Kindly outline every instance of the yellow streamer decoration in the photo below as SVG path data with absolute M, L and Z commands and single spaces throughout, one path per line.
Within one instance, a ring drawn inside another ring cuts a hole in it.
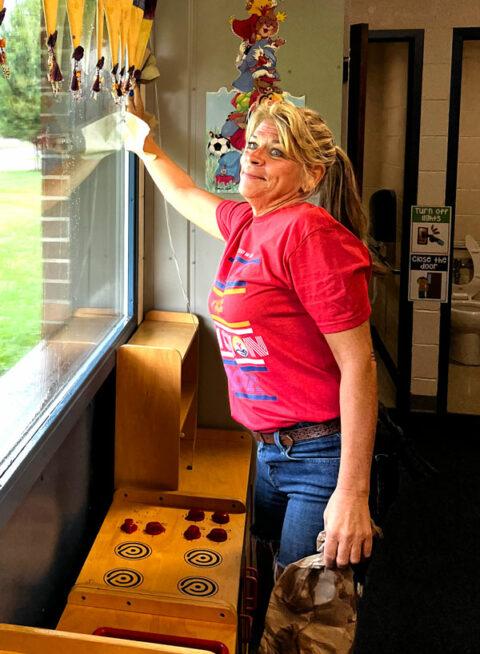
M 103 49 L 104 27 L 104 0 L 97 0 L 96 25 L 97 47 L 97 59 L 100 60 L 103 55 Z
M 55 55 L 55 47 L 57 39 L 57 26 L 58 4 L 58 0 L 43 0 L 43 7 L 47 36 L 48 58 L 48 72 L 47 77 L 52 86 L 52 90 L 55 94 L 59 92 L 63 78 L 62 74 Z
M 104 0 L 105 13 L 107 21 L 111 58 L 112 70 L 119 64 L 119 44 L 120 32 L 121 8 L 118 0 Z
M 73 48 L 75 49 L 81 45 L 83 32 L 83 17 L 85 0 L 67 0 L 67 13 L 70 29 Z
M 151 31 L 153 24 L 153 20 L 157 2 L 157 0 L 146 0 L 145 7 L 144 18 L 141 25 L 137 49 L 135 57 L 138 68 L 142 66 Z
M 94 99 L 98 98 L 98 94 L 101 90 L 104 81 L 101 72 L 104 66 L 105 59 L 103 55 L 104 20 L 104 0 L 97 0 L 96 22 L 97 54 L 97 58 L 96 71 L 91 94 Z
M 51 36 L 56 32 L 57 28 L 58 2 L 58 0 L 43 0 L 43 5 L 47 37 Z
M 137 0 L 133 5 L 131 9 L 130 20 L 130 27 L 128 41 L 128 49 L 129 69 L 134 71 L 140 67 L 141 63 L 137 59 L 137 51 L 141 27 L 143 19 L 145 2 L 140 0 Z
M 80 99 L 82 88 L 82 77 L 80 63 L 84 55 L 84 47 L 81 45 L 83 33 L 83 17 L 85 0 L 67 0 L 67 15 L 69 24 L 72 43 L 74 51 L 72 57 L 74 62 L 70 89 L 75 99 Z

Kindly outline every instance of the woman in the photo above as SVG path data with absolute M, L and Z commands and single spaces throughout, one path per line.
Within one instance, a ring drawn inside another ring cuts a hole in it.
M 140 154 L 163 196 L 184 216 L 214 236 L 227 242 L 208 304 L 219 338 L 228 379 L 232 416 L 251 430 L 259 442 L 253 534 L 276 549 L 279 568 L 314 552 L 317 533 L 326 527 L 325 564 L 342 567 L 370 556 L 372 539 L 368 500 L 371 457 L 376 419 L 376 369 L 372 350 L 368 319 L 370 311 L 367 292 L 371 260 L 362 240 L 366 238 L 366 226 L 349 161 L 334 143 L 331 132 L 317 113 L 282 102 L 260 106 L 250 117 L 247 129 L 247 144 L 241 159 L 240 192 L 246 203 L 226 201 L 195 186 L 190 177 L 165 155 L 149 135 Z M 143 110 L 137 89 L 129 110 L 142 118 Z M 318 191 L 321 203 L 330 213 L 305 201 Z

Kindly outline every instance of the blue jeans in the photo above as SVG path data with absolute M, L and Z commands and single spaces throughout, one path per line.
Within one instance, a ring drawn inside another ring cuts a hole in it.
M 280 433 L 275 431 L 275 444 L 259 443 L 257 451 L 257 467 L 254 498 L 254 522 L 252 526 L 252 534 L 263 543 L 269 543 L 277 553 L 277 563 L 282 567 L 316 552 L 316 539 L 318 534 L 324 527 L 323 514 L 329 499 L 336 486 L 340 460 L 340 433 L 297 442 L 290 447 L 285 447 L 280 440 Z

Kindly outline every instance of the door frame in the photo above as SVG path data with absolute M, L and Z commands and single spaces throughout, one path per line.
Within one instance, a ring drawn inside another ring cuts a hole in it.
M 410 393 L 412 354 L 413 304 L 408 299 L 410 232 L 410 221 L 411 206 L 417 204 L 418 185 L 422 91 L 423 58 L 424 46 L 424 29 L 402 30 L 368 30 L 368 43 L 393 43 L 404 42 L 408 44 L 408 89 L 407 98 L 404 179 L 404 192 L 402 216 L 402 232 L 400 274 L 399 323 L 397 347 L 397 360 L 401 362 L 400 366 L 396 365 L 375 330 L 373 335 L 375 344 L 396 387 L 396 404 L 399 415 L 406 416 L 410 410 Z
M 449 116 L 445 200 L 445 206 L 452 206 L 451 227 L 450 260 L 453 264 L 458 165 L 459 130 L 460 124 L 461 97 L 463 66 L 463 49 L 464 41 L 480 40 L 480 27 L 453 28 Z M 439 361 L 438 370 L 437 403 L 436 411 L 439 416 L 453 415 L 457 414 L 448 414 L 447 404 L 448 400 L 449 357 L 450 345 L 451 307 L 451 289 L 453 277 L 453 265 L 450 265 L 448 284 L 448 302 L 441 304 L 440 319 Z M 468 414 L 458 414 L 464 416 Z
M 348 104 L 347 127 L 347 152 L 354 171 L 358 189 L 361 197 L 363 185 L 364 149 L 366 102 L 367 64 L 369 26 L 366 22 L 350 25 L 350 44 L 348 78 Z

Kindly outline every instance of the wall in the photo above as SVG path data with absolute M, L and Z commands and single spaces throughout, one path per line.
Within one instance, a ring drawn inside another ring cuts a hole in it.
M 167 153 L 190 173 L 197 184 L 203 185 L 205 150 L 205 92 L 218 90 L 222 86 L 230 87 L 237 74 L 234 62 L 241 41 L 231 33 L 228 23 L 230 17 L 246 17 L 244 0 L 166 0 L 158 4 L 155 38 L 155 49 L 161 74 L 157 89 L 148 89 L 148 105 L 152 111 L 158 103 L 161 138 Z M 281 7 L 288 16 L 279 33 L 288 43 L 279 50 L 278 66 L 283 88 L 295 95 L 306 94 L 306 103 L 320 111 L 340 139 L 344 8 L 343 0 L 321 3 L 314 0 L 285 0 Z M 209 323 L 206 301 L 222 250 L 222 243 L 190 226 L 170 208 L 168 214 L 182 282 L 191 301 L 191 310 L 201 318 L 200 390 L 200 424 L 212 426 L 232 426 L 227 403 L 224 375 L 213 330 Z M 165 222 L 165 204 L 148 179 L 146 187 L 145 309 L 156 308 L 185 311 L 185 304 L 170 247 Z
M 65 605 L 67 596 L 76 578 L 110 503 L 113 485 L 114 375 L 112 374 L 107 380 L 41 473 L 20 505 L 0 531 L 0 588 L 0 622 L 54 628 Z
M 396 242 L 396 251 L 389 253 L 390 260 L 395 267 L 399 267 L 403 202 L 403 184 L 405 147 L 408 68 L 408 46 L 404 43 L 368 43 L 368 60 L 365 135 L 363 202 L 365 210 L 368 216 L 370 195 L 382 188 L 395 191 L 397 200 L 396 223 L 397 227 Z M 397 363 L 398 318 L 399 296 L 399 276 L 395 275 L 373 278 L 372 313 L 373 322 L 379 333 L 394 362 Z
M 460 248 L 464 243 L 465 235 L 470 233 L 480 244 L 480 125 L 479 118 L 480 96 L 480 41 L 464 41 L 463 52 L 462 87 L 460 113 L 458 165 L 456 200 L 455 243 L 454 258 L 469 263 L 469 267 L 458 269 L 457 283 L 467 283 L 473 274 L 473 264 L 465 247 Z M 451 359 L 449 367 L 448 386 L 448 410 L 453 413 L 480 414 L 480 367 L 457 364 Z
M 470 234 L 480 243 L 480 123 L 479 119 L 480 111 L 480 41 L 464 41 L 462 79 L 462 92 L 460 114 L 458 166 L 456 205 L 455 241 L 460 243 L 464 241 L 466 234 Z
M 346 35 L 351 24 L 364 22 L 369 24 L 370 29 L 425 29 L 425 41 L 423 77 L 418 200 L 419 205 L 443 205 L 445 201 L 446 168 L 452 33 L 453 27 L 475 27 L 480 25 L 480 14 L 477 0 L 463 0 L 460 4 L 446 0 L 405 0 L 400 3 L 395 0 L 346 0 Z M 440 312 L 440 303 L 423 303 L 415 302 L 414 306 L 411 391 L 413 395 L 436 396 L 437 389 Z M 473 140 L 469 146 L 478 152 L 478 144 Z

